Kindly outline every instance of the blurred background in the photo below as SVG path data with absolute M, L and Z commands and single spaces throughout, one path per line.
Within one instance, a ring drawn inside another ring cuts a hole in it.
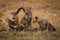
M 19 7 L 24 6 L 24 7 L 34 7 L 32 8 L 32 17 L 33 17 L 33 21 L 35 16 L 43 17 L 46 19 L 55 27 L 57 31 L 59 31 L 59 33 L 60 33 L 59 29 L 60 30 L 60 0 L 0 0 L 0 19 L 4 19 L 5 20 L 6 18 L 12 12 L 16 11 Z M 24 14 L 24 12 L 21 10 L 19 13 L 21 14 L 18 14 L 19 22 Z M 2 25 L 4 25 L 4 27 L 7 29 L 7 27 L 3 24 Z M 59 36 L 60 39 L 60 36 Z M 45 40 L 45 39 L 42 39 Z M 60 34 L 59 35 L 60 35 Z M 48 39 L 47 39 L 48 40 Z M 57 40 L 57 39 L 56 39 Z

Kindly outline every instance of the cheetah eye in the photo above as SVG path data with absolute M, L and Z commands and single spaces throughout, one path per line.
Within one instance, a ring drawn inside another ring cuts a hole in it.
M 38 19 L 36 16 L 35 19 Z
M 15 18 L 16 17 L 13 17 L 13 21 Z

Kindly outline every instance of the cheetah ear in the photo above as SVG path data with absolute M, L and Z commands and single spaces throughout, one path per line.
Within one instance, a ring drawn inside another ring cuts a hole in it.
M 28 7 L 31 9 L 33 9 L 33 6 Z

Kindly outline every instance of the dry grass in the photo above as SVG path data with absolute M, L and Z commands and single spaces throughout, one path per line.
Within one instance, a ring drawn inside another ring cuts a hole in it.
M 59 20 L 60 14 L 60 10 L 59 12 L 60 8 L 59 6 L 60 2 L 59 0 L 38 0 L 40 1 L 36 0 L 31 1 L 33 0 L 17 0 L 19 1 L 15 0 L 9 0 L 11 1 L 7 0 L 0 0 L 0 14 L 2 14 L 3 12 L 4 17 L 13 11 L 16 11 L 19 7 L 24 6 L 24 7 L 28 7 L 32 6 L 33 7 L 32 11 L 33 17 L 37 15 L 38 16 L 44 17 L 44 18 L 48 19 L 48 21 L 54 25 L 54 26 L 59 27 L 60 25 L 59 26 L 60 22 L 60 18 Z M 19 12 L 23 15 L 18 15 L 20 16 L 24 15 L 22 13 L 24 12 Z M 21 19 L 21 18 L 20 17 L 20 19 Z
M 32 1 L 32 0 L 0 0 L 0 18 L 2 18 L 5 19 L 12 11 L 16 11 L 19 7 L 24 6 L 24 7 L 29 7 L 32 6 L 34 8 L 32 9 L 33 21 L 35 16 L 43 17 L 46 18 L 50 23 L 53 24 L 53 26 L 57 29 L 57 32 L 53 32 L 53 33 L 48 33 L 47 34 L 43 32 L 41 35 L 39 32 L 38 35 L 36 35 L 37 34 L 32 32 L 33 34 L 31 34 L 31 32 L 27 32 L 28 34 L 26 38 L 26 33 L 25 32 L 4 32 L 4 36 L 3 36 L 3 32 L 0 33 L 2 35 L 0 35 L 0 38 L 1 40 L 59 40 L 60 39 L 60 31 L 59 30 L 60 30 L 60 0 L 34 0 Z M 20 21 L 24 14 L 22 10 L 18 16 L 19 17 L 19 21 Z M 2 24 L 6 28 L 6 25 L 5 24 Z M 31 24 L 36 27 L 37 25 Z M 45 36 L 41 36 L 42 34 L 45 35 Z M 32 35 L 34 36 L 32 37 Z M 49 36 L 50 34 L 51 36 Z M 28 37 L 29 35 L 30 37 Z M 48 35 L 48 38 L 47 35 Z M 5 33 L 7 33 L 5 34 Z M 23 37 L 23 36 L 25 36 Z M 39 36 L 37 37 L 37 36 Z M 53 36 L 55 36 L 53 37 Z M 19 37 L 18 36 L 19 36 Z M 22 37 L 21 36 L 22 36 Z M 46 36 L 46 37 L 45 37 Z M 21 38 L 20 37 L 21 37 Z M 31 37 L 32 37 L 32 38 Z M 44 38 L 44 39 L 43 39 Z

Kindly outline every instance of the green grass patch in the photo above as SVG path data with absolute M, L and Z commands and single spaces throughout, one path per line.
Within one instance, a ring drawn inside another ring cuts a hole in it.
M 25 32 L 21 31 L 23 32 L 16 32 L 12 33 L 12 36 L 23 37 L 29 37 L 36 36 L 34 32 L 27 32 L 29 31 Z
M 8 31 L 10 32 L 6 31 L 2 31 L 4 32 L 0 32 L 0 39 L 2 40 L 7 39 L 5 40 L 12 39 L 12 40 L 16 39 L 16 37 L 19 38 L 24 38 L 25 37 L 32 38 L 36 37 L 37 38 L 43 37 L 48 38 L 52 38 L 52 37 L 56 38 L 60 38 L 60 32 L 59 31 L 53 32 L 43 32 L 39 31 L 35 32 L 29 31 L 23 32 L 25 31 L 17 32 L 12 32 Z M 13 38 L 14 38 L 15 39 L 13 39 Z
M 59 37 L 60 39 L 60 32 L 52 32 L 48 34 L 52 37 Z

